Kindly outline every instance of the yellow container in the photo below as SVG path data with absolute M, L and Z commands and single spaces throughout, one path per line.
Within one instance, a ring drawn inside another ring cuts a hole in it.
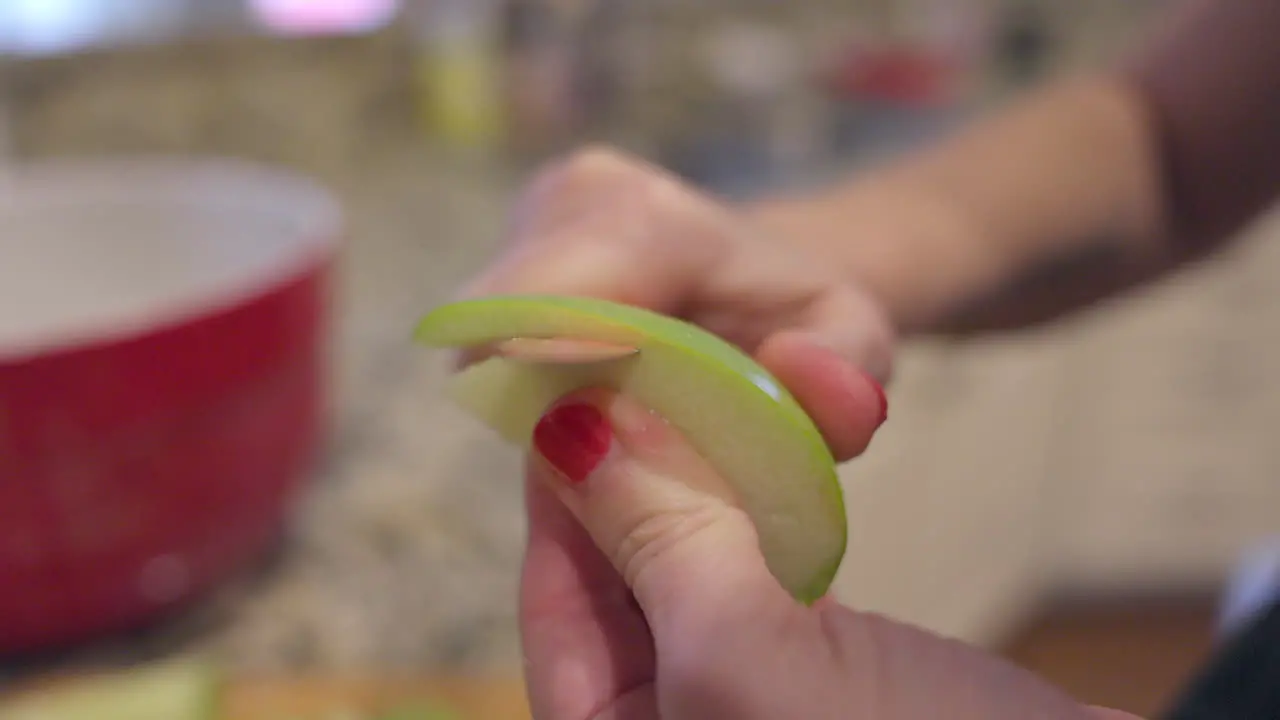
M 419 119 L 425 132 L 448 143 L 473 147 L 489 147 L 499 143 L 503 132 L 500 51 L 492 25 L 484 22 L 484 15 L 477 11 L 475 15 L 429 16 L 429 36 L 422 38 L 415 60 Z

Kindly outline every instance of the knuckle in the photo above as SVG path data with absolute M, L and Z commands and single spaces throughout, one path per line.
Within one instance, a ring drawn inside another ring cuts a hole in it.
M 622 152 L 603 145 L 589 145 L 573 152 L 564 162 L 564 174 L 566 178 L 597 181 L 620 178 L 638 174 L 639 164 Z
M 895 349 L 898 341 L 897 332 L 885 311 L 877 305 L 873 305 L 869 309 L 866 327 L 868 346 L 867 370 L 883 384 L 891 379 Z
M 588 146 L 574 152 L 563 164 L 563 187 L 566 192 L 602 191 L 642 203 L 650 203 L 689 194 L 683 185 L 658 167 L 607 146 Z
M 893 346 L 896 342 L 896 329 L 886 309 L 866 291 L 856 285 L 844 284 L 840 291 L 849 310 L 858 323 L 862 335 L 869 341 L 881 346 Z
M 699 536 L 709 531 L 722 521 L 726 509 L 717 502 L 709 500 L 693 501 L 686 505 L 660 513 L 642 517 L 625 532 L 615 552 L 613 561 L 630 587 L 636 587 L 648 570 L 661 564 L 664 558 L 696 541 Z
M 560 203 L 573 206 L 579 214 L 605 218 L 614 223 L 623 216 L 633 221 L 637 218 L 703 216 L 713 203 L 690 188 L 678 178 L 663 169 L 605 145 L 590 145 L 575 151 L 541 176 L 538 182 L 542 187 L 550 187 Z
M 541 237 L 563 231 L 566 226 L 582 223 L 589 219 L 599 222 L 598 217 L 616 215 L 621 206 L 628 205 L 637 194 L 635 188 L 645 175 L 636 162 L 605 146 L 588 146 L 554 161 L 537 172 L 531 181 L 518 196 L 513 210 L 512 226 L 523 236 Z
M 897 342 L 897 333 L 886 312 L 877 305 L 869 307 L 866 323 L 866 332 L 871 343 L 881 354 L 890 355 Z
M 849 339 L 853 342 L 848 359 L 883 383 L 888 381 L 896 346 L 898 341 L 896 329 L 888 314 L 880 304 L 855 287 L 848 287 L 843 294 L 844 301 L 839 304 L 846 309 L 842 314 L 848 318 L 850 327 L 856 328 L 856 336 Z

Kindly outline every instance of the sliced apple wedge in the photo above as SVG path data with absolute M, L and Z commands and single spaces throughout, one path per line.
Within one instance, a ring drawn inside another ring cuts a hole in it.
M 511 442 L 527 448 L 536 422 L 550 404 L 576 388 L 608 387 L 624 393 L 658 412 L 682 434 L 734 489 L 742 507 L 754 521 L 767 566 L 784 587 L 800 601 L 810 603 L 825 594 L 845 553 L 847 535 L 846 516 L 834 459 L 811 419 L 776 379 L 739 349 L 694 325 L 638 308 L 597 299 L 544 296 L 496 296 L 453 303 L 437 308 L 421 320 L 414 337 L 433 347 L 473 348 L 494 345 L 510 349 L 464 369 L 453 378 L 449 391 L 452 399 Z M 569 343 L 559 350 L 541 340 Z

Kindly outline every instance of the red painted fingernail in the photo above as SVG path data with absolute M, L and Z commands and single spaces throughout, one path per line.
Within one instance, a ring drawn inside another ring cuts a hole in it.
M 544 415 L 535 427 L 533 434 L 534 445 L 540 454 L 572 483 L 581 483 L 597 467 L 607 454 L 612 442 L 612 430 L 603 413 L 595 406 L 585 403 L 567 403 L 553 408 Z
M 876 394 L 879 404 L 879 411 L 878 415 L 877 426 L 881 425 L 887 420 L 888 408 L 888 400 L 884 388 L 876 379 L 869 375 L 865 376 Z

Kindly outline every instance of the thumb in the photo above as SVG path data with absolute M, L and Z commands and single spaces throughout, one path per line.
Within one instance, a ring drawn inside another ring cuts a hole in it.
M 770 615 L 794 612 L 797 606 L 767 569 L 752 521 L 736 502 L 731 488 L 667 421 L 633 400 L 601 389 L 575 392 L 551 406 L 535 428 L 531 468 L 532 477 L 548 483 L 583 526 L 629 585 L 657 638 L 696 634 L 750 617 L 755 623 Z

